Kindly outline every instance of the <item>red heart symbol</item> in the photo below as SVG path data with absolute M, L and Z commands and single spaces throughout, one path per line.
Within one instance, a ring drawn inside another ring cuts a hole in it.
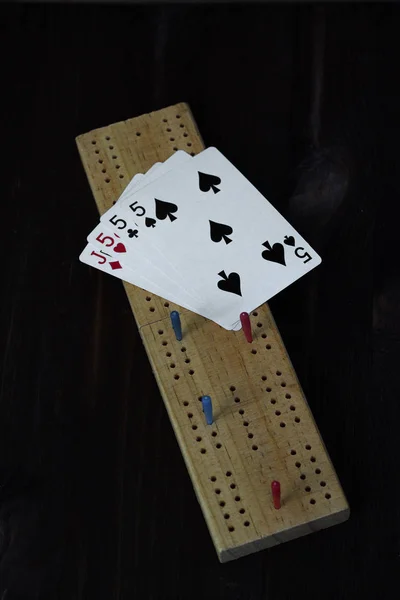
M 115 245 L 114 250 L 117 253 L 126 252 L 126 248 L 125 248 L 124 244 L 123 244 L 119 242 L 119 243 Z

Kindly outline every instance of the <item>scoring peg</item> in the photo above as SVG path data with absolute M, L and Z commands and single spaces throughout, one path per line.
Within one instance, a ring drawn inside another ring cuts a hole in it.
M 273 499 L 274 508 L 276 509 L 280 509 L 281 507 L 281 487 L 279 482 L 274 480 L 271 484 L 272 495 Z
M 210 397 L 208 396 L 203 396 L 202 399 L 203 412 L 204 412 L 207 424 L 210 425 L 213 423 L 213 417 L 212 402 Z
M 177 342 L 182 340 L 182 332 L 180 316 L 178 311 L 172 311 L 170 314 L 172 327 L 174 331 L 176 338 Z
M 251 326 L 249 314 L 247 312 L 243 312 L 241 313 L 240 314 L 240 320 L 242 325 L 243 331 L 247 341 L 250 343 L 253 341 Z

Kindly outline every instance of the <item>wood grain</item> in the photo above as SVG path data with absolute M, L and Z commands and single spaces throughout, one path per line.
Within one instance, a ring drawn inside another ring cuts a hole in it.
M 264 305 L 251 315 L 254 335 L 254 343 L 248 344 L 241 332 L 228 332 L 214 323 L 134 286 L 124 283 L 127 294 L 166 407 L 220 561 L 225 562 L 344 521 L 350 516 L 348 505 L 268 306 Z M 106 211 L 119 196 L 133 175 L 144 172 L 156 162 L 165 160 L 178 149 L 198 153 L 204 146 L 189 108 L 182 103 L 162 110 L 92 131 L 77 138 L 79 152 L 100 213 Z M 215 420 L 212 426 L 205 425 L 199 398 L 205 394 L 212 396 Z M 169 320 L 170 311 L 176 308 L 182 313 L 183 342 L 176 342 Z M 273 508 L 269 484 L 275 479 L 280 480 L 282 492 L 282 508 L 278 511 Z

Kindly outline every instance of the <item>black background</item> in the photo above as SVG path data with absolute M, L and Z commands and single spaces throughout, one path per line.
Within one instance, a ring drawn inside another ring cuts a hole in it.
M 400 562 L 399 444 L 399 395 L 400 289 L 397 264 L 399 193 L 399 8 L 394 5 L 248 5 L 124 6 L 1 5 L 0 10 L 1 76 L 1 167 L 0 494 L 0 598 L 202 599 L 253 600 L 262 599 L 388 597 L 390 587 L 397 587 Z M 181 101 L 189 102 L 206 144 L 218 146 L 313 244 L 323 257 L 322 266 L 271 301 L 272 310 L 352 508 L 349 522 L 225 565 L 219 564 L 120 282 L 79 263 L 77 258 L 98 215 L 75 145 L 75 135 Z

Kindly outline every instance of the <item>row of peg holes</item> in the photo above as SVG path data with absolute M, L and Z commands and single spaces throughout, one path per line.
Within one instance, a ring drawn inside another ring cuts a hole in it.
M 163 118 L 163 123 L 167 124 L 166 131 L 167 133 L 171 134 L 172 132 L 171 126 L 169 125 L 168 120 L 169 119 Z M 175 137 L 171 136 L 168 141 L 174 142 L 175 141 Z M 186 145 L 189 149 L 192 145 L 193 144 L 191 142 L 187 142 Z M 183 137 L 187 138 L 188 134 L 185 130 L 183 133 Z M 180 123 L 179 127 L 182 129 L 185 127 L 183 123 Z M 180 119 L 182 117 L 178 114 L 177 113 L 176 118 L 176 119 Z M 196 156 L 194 152 L 190 152 L 191 157 Z M 178 151 L 178 147 L 174 146 L 173 149 L 174 151 Z
M 218 505 L 223 509 L 227 503 L 223 500 L 220 500 Z M 235 490 L 237 486 L 233 481 L 229 486 L 231 490 Z M 221 492 L 220 488 L 215 488 L 214 490 L 215 494 L 219 496 Z M 229 521 L 230 517 L 230 513 L 224 513 L 224 519 Z M 237 494 L 234 499 L 236 503 L 241 501 L 241 497 Z M 242 507 L 238 510 L 241 515 L 245 514 L 246 510 Z M 230 525 L 228 527 L 229 532 L 233 532 L 235 530 L 234 526 Z M 218 479 L 214 476 L 210 477 L 211 482 L 215 483 Z M 232 472 L 227 470 L 226 477 L 232 477 Z M 250 522 L 246 520 L 243 524 L 247 528 L 250 524 Z
M 102 165 L 104 164 L 104 160 L 100 158 L 99 157 L 98 162 L 102 167 L 100 171 L 104 174 L 106 174 L 106 168 Z M 105 182 L 108 183 L 111 181 L 109 177 L 105 177 Z M 118 157 L 114 154 L 113 153 L 112 158 L 113 160 L 117 160 Z M 100 154 L 100 150 L 96 148 L 95 153 L 95 154 L 99 155 Z M 118 170 L 120 169 L 119 163 L 115 164 L 115 168 Z M 114 146 L 110 143 L 109 148 L 110 150 L 114 150 Z M 124 174 L 120 173 L 119 176 L 120 180 L 124 178 Z M 106 141 L 110 141 L 110 136 L 105 136 Z M 92 145 L 96 145 L 97 144 L 96 140 L 92 140 Z M 137 133 L 138 136 L 141 133 Z

